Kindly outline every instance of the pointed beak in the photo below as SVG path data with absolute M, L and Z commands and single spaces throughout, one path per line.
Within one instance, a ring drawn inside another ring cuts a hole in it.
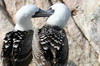
M 48 11 L 45 11 L 41 9 L 39 9 L 39 11 L 35 13 L 36 14 L 32 16 L 32 18 L 41 17 L 48 17 L 52 15 L 53 13 L 47 10 Z

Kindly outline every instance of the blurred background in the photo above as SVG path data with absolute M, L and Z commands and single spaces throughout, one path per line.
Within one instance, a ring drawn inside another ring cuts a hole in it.
M 0 0 L 0 52 L 1 50 L 3 39 L 6 33 L 12 30 L 13 30 L 13 28 L 16 23 L 15 16 L 18 9 L 24 5 L 29 4 L 34 4 L 42 9 L 48 9 L 49 7 L 57 2 L 61 2 L 64 3 L 69 6 L 70 10 L 72 11 L 72 15 L 65 28 L 66 32 L 69 42 L 69 49 L 70 47 L 69 54 L 69 62 L 68 66 L 100 66 L 100 0 Z M 33 25 L 39 28 L 44 24 L 45 18 L 34 18 L 36 19 L 32 19 L 33 23 Z M 30 66 L 34 66 L 35 65 L 34 60 L 30 65 Z M 1 63 L 2 62 L 0 58 L 0 66 L 2 66 Z

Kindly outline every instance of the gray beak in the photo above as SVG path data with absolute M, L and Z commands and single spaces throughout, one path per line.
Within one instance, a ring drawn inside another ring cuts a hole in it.
M 48 11 L 45 11 L 41 9 L 39 9 L 39 11 L 35 13 L 36 14 L 32 16 L 32 18 L 41 17 L 48 17 L 52 15 L 53 13 L 47 10 Z

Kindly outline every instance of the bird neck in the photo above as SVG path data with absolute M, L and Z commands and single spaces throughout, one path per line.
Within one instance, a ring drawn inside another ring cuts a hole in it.
M 18 20 L 16 21 L 15 30 L 25 31 L 32 30 L 32 23 L 31 19 L 26 18 L 24 19 Z

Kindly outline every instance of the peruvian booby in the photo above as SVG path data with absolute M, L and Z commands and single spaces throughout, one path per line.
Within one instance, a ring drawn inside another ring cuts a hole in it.
M 16 24 L 14 30 L 7 33 L 5 36 L 3 43 L 2 52 L 1 51 L 3 62 L 3 66 L 27 66 L 31 63 L 33 55 L 32 57 L 32 43 L 33 33 L 34 33 L 32 29 L 33 29 L 32 27 L 32 23 L 31 18 L 34 17 L 32 18 L 39 17 L 45 17 L 50 15 L 50 14 L 43 10 L 39 8 L 34 5 L 30 4 L 29 4 L 27 5 L 26 5 L 22 7 L 17 11 L 16 16 Z
M 67 8 L 69 7 L 61 3 L 57 3 L 53 5 L 46 11 L 53 13 L 47 20 L 46 24 L 40 29 L 38 31 L 37 28 L 34 32 L 33 45 L 33 56 L 35 59 L 36 64 L 37 62 L 37 66 L 65 66 L 67 65 L 68 57 L 69 49 L 68 42 L 65 30 L 63 29 L 66 25 L 66 24 L 69 19 L 71 15 L 71 12 L 69 8 Z

